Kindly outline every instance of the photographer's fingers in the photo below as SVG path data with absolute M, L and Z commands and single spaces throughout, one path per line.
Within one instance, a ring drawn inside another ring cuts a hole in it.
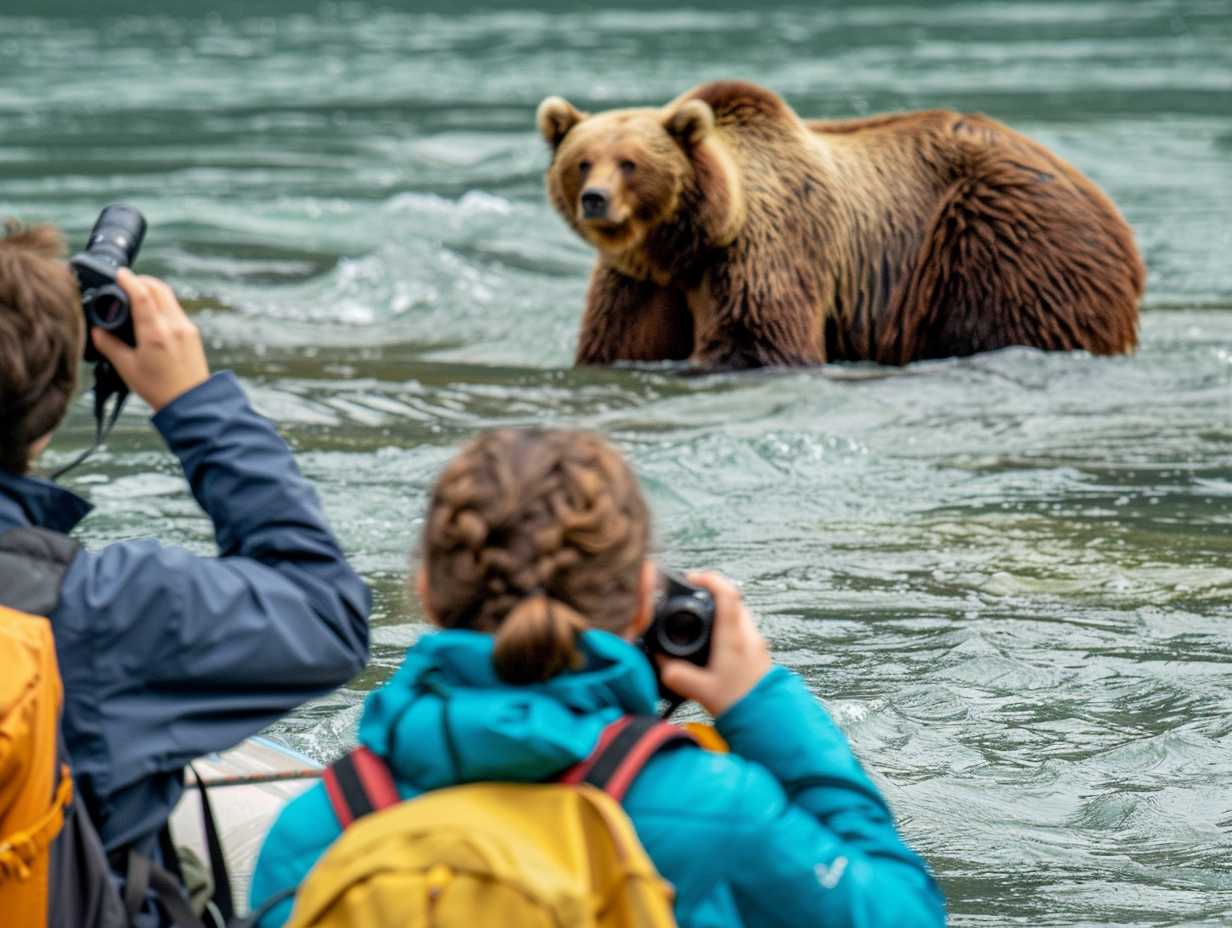
M 121 268 L 116 275 L 116 282 L 128 296 L 135 334 L 139 336 L 143 328 L 147 328 L 156 320 L 159 313 L 157 302 L 147 283 L 149 278 L 139 277 L 127 268 Z
M 718 573 L 709 571 L 691 572 L 686 576 L 688 581 L 707 590 L 714 600 L 716 613 L 715 617 L 716 625 L 730 624 L 738 621 L 742 605 L 742 597 L 738 587 L 729 579 Z
M 89 335 L 96 349 L 109 361 L 123 380 L 125 370 L 131 362 L 131 357 L 133 350 L 128 344 L 103 330 L 91 327 Z
M 713 701 L 712 696 L 714 689 L 714 674 L 710 670 L 682 660 L 665 658 L 660 656 L 657 661 L 660 681 L 669 689 L 688 700 L 692 700 L 709 709 Z
M 148 328 L 157 311 L 154 299 L 143 281 L 126 268 L 121 268 L 117 274 L 116 280 L 121 289 L 127 294 L 134 325 L 134 333 Z M 107 358 L 120 376 L 127 381 L 126 372 L 133 364 L 132 357 L 134 349 L 122 340 L 97 327 L 91 327 L 87 334 L 91 339 L 95 348 Z
M 131 348 L 112 336 L 96 331 L 93 335 L 96 345 L 109 359 L 129 387 L 157 411 L 184 393 L 208 379 L 209 372 L 199 331 L 185 313 L 171 288 L 159 278 L 135 275 L 123 268 L 117 275 L 117 281 L 129 296 L 137 345 Z
M 666 685 L 682 695 L 694 698 L 717 717 L 745 696 L 772 667 L 768 649 L 743 602 L 739 589 L 730 580 L 715 573 L 703 572 L 688 575 L 689 581 L 708 590 L 715 600 L 715 619 L 709 662 L 705 668 L 688 668 L 704 676 L 699 678 L 687 670 L 661 664 L 662 669 L 692 691 L 687 693 L 664 679 Z
M 158 278 L 146 275 L 142 275 L 137 278 L 138 282 L 144 286 L 147 292 L 151 297 L 159 315 L 163 317 L 186 317 L 174 293 L 168 284 Z

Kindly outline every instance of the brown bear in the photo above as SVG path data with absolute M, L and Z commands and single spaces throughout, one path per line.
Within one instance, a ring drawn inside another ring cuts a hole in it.
M 802 121 L 777 94 L 746 82 L 720 81 L 699 86 L 663 107 L 584 114 L 559 97 L 547 97 L 538 108 L 538 126 L 553 150 L 546 181 L 551 202 L 576 232 L 598 250 L 575 360 L 580 364 L 685 359 L 705 369 L 866 360 L 890 365 L 1016 346 L 1110 354 L 1133 350 L 1145 273 L 1130 229 L 1112 202 L 1091 181 L 1042 146 L 987 116 L 935 110 L 834 121 Z

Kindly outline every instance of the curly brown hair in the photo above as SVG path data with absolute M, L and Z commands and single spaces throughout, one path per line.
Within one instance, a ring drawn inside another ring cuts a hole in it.
M 639 577 L 649 544 L 649 514 L 636 478 L 620 454 L 600 436 L 579 431 L 501 429 L 482 433 L 450 461 L 436 484 L 425 523 L 422 550 L 427 582 L 427 608 L 437 623 L 446 628 L 467 628 L 496 634 L 493 664 L 500 677 L 515 684 L 543 681 L 580 662 L 575 640 L 579 631 L 592 627 L 623 633 L 638 611 Z
M 10 219 L 0 240 L 0 468 L 22 474 L 29 468 L 30 447 L 38 439 L 54 430 L 62 420 L 75 391 L 84 335 L 77 281 L 63 257 L 67 250 L 61 232 L 49 225 L 23 226 Z

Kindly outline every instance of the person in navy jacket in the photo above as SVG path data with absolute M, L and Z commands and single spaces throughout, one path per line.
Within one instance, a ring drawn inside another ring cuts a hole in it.
M 65 694 L 62 728 L 77 788 L 115 867 L 130 849 L 159 860 L 158 836 L 183 790 L 184 766 L 196 756 L 234 746 L 304 702 L 342 685 L 365 665 L 371 593 L 347 562 L 314 490 L 299 472 L 288 447 L 269 421 L 254 412 L 233 373 L 210 374 L 200 335 L 165 282 L 122 271 L 118 281 L 130 297 L 137 341 L 135 349 L 99 330 L 85 334 L 77 287 L 56 230 L 37 226 L 0 237 L 0 555 L 11 530 L 35 527 L 66 536 L 90 510 L 90 504 L 61 487 L 27 473 L 71 402 L 83 337 L 89 337 L 128 385 L 154 412 L 152 423 L 179 460 L 194 496 L 213 523 L 219 556 L 206 557 L 150 539 L 117 542 L 93 551 L 75 548 L 64 570 L 57 603 L 50 611 Z M 142 923 L 163 924 L 167 918 L 147 899 Z

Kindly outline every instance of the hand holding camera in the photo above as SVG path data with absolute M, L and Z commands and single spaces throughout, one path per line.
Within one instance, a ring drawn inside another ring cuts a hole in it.
M 92 230 L 86 249 L 70 260 L 81 290 L 87 333 L 84 356 L 86 361 L 107 361 L 126 386 L 143 398 L 155 412 L 188 390 L 208 379 L 209 372 L 199 332 L 184 312 L 169 286 L 157 278 L 135 275 L 129 270 L 145 237 L 146 221 L 139 211 L 128 206 L 112 205 L 102 211 Z
M 102 444 L 119 417 L 130 391 L 138 393 L 156 412 L 178 396 L 207 379 L 209 374 L 199 333 L 183 311 L 169 287 L 157 278 L 135 276 L 128 270 L 140 249 L 146 230 L 146 221 L 138 210 L 118 204 L 104 208 L 93 228 L 85 250 L 69 259 L 77 279 L 85 325 L 84 360 L 94 363 L 93 403 L 96 428 L 94 443 L 50 476 L 56 481 L 88 459 Z
M 127 342 L 116 333 L 92 326 L 91 335 L 93 346 L 107 358 L 123 381 L 156 412 L 184 393 L 208 379 L 209 369 L 199 331 L 186 314 L 169 286 L 158 278 L 135 275 L 125 267 L 117 272 L 116 281 L 127 297 L 131 308 L 131 327 L 135 337 L 135 345 Z
M 769 651 L 742 600 L 740 592 L 732 582 L 714 572 L 689 574 L 687 585 L 668 577 L 652 623 L 643 642 L 643 647 L 658 666 L 660 683 L 669 698 L 673 693 L 699 703 L 716 718 L 745 696 L 772 667 Z

